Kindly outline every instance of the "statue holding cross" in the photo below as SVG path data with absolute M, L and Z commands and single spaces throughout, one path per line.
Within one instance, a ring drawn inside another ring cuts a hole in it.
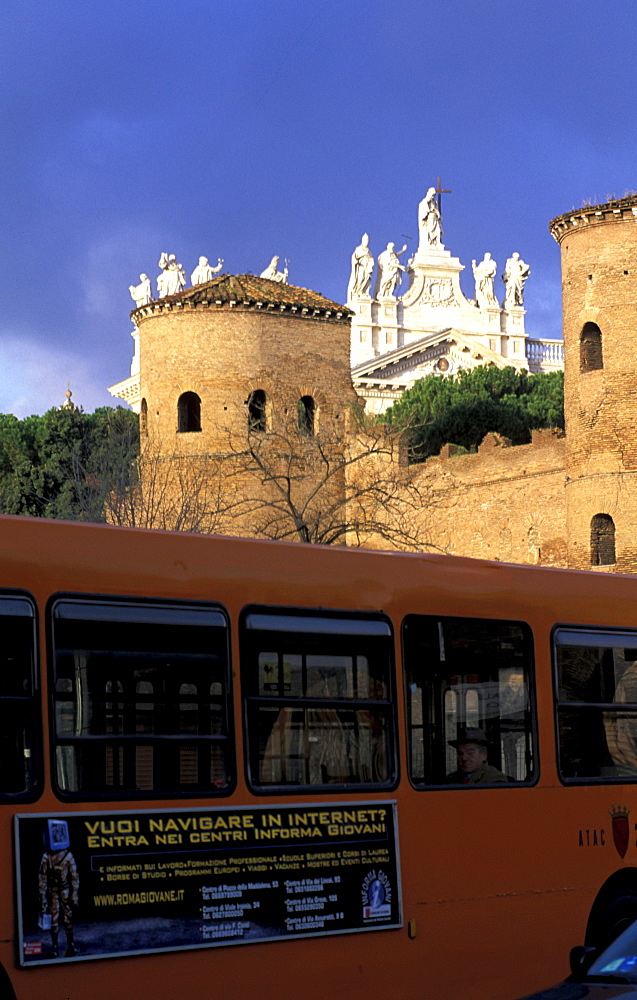
M 423 244 L 429 247 L 436 247 L 441 245 L 442 234 L 441 217 L 440 211 L 436 197 L 436 188 L 430 187 L 425 196 L 420 203 L 419 210 L 420 247 L 424 249 Z

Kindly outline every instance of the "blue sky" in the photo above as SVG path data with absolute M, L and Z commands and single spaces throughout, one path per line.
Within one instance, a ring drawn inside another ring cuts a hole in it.
M 129 375 L 132 348 L 129 287 L 143 270 L 155 281 L 160 251 L 175 253 L 189 275 L 202 253 L 234 273 L 263 271 L 273 253 L 290 259 L 290 281 L 341 301 L 345 299 L 351 251 L 367 230 L 375 257 L 390 240 L 402 246 L 404 233 L 417 245 L 416 205 L 439 174 L 453 193 L 443 198 L 444 243 L 466 266 L 461 282 L 472 298 L 471 260 L 490 250 L 500 267 L 515 249 L 532 267 L 525 294 L 527 332 L 532 336 L 561 336 L 559 250 L 547 231 L 550 219 L 588 200 L 596 202 L 637 189 L 635 0 L 490 0 L 485 5 L 466 0 L 181 0 L 112 0 L 106 5 L 77 0 L 24 0 L 4 6 L 0 120 L 2 132 L 0 233 L 5 261 L 1 281 L 0 346 L 0 412 L 39 413 L 63 401 L 67 380 L 84 409 L 116 403 L 105 388 Z

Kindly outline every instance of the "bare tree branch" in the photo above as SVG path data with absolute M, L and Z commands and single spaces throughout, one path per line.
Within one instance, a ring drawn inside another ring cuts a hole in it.
M 269 431 L 257 430 L 247 421 L 243 435 L 232 430 L 228 431 L 227 475 L 235 479 L 238 501 L 229 518 L 250 527 L 250 534 L 275 539 L 296 539 L 317 544 L 377 544 L 381 541 L 395 548 L 418 550 L 434 547 L 427 540 L 425 512 L 437 506 L 432 491 L 406 464 L 404 430 L 389 427 L 354 410 L 342 427 L 325 419 L 319 433 L 313 435 L 299 429 L 293 417 L 287 417 Z
M 112 463 L 117 473 L 96 491 L 94 483 L 86 483 L 92 504 L 101 496 L 105 519 L 111 523 L 193 532 L 231 534 L 300 541 L 317 544 L 386 547 L 417 551 L 431 548 L 429 525 L 441 505 L 429 480 L 406 461 L 406 433 L 354 409 L 335 419 L 325 412 L 317 434 L 297 422 L 297 414 L 276 413 L 272 427 L 264 431 L 242 412 L 225 432 L 226 446 L 222 453 L 191 454 L 192 440 L 168 444 L 150 435 L 142 438 L 139 456 L 128 455 L 124 447 L 122 463 Z M 82 482 L 83 469 L 77 468 L 76 479 Z

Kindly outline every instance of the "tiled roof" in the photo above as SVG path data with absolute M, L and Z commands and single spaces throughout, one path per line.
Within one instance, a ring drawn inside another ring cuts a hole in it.
M 207 283 L 188 288 L 179 293 L 156 300 L 133 311 L 132 316 L 142 317 L 159 311 L 203 307 L 260 309 L 266 311 L 290 312 L 304 316 L 323 318 L 346 319 L 352 314 L 348 308 L 311 290 L 281 283 L 249 274 L 238 275 L 220 274 Z

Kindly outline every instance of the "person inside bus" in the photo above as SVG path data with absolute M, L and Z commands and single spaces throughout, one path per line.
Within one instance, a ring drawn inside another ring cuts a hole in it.
M 493 784 L 504 783 L 508 781 L 506 775 L 488 763 L 488 749 L 491 744 L 482 728 L 460 728 L 457 739 L 449 741 L 449 745 L 455 748 L 457 752 L 458 762 L 457 770 L 447 775 L 446 781 L 455 784 Z

